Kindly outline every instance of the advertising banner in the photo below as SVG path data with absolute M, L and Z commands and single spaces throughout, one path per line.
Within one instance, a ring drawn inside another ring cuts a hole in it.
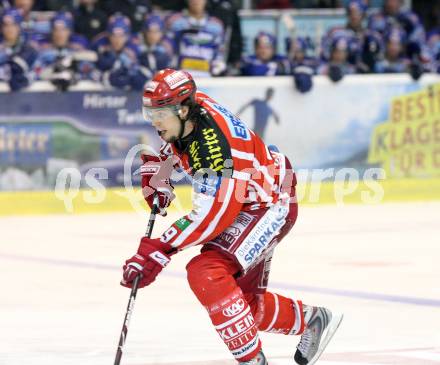
M 356 75 L 344 78 L 340 83 L 333 83 L 325 77 L 315 77 L 313 90 L 305 95 L 295 91 L 292 78 L 238 78 L 222 83 L 217 80 L 205 80 L 199 84 L 206 92 L 237 115 L 265 140 L 266 144 L 274 144 L 291 159 L 296 169 L 331 169 L 352 168 L 361 173 L 372 167 L 383 167 L 387 177 L 431 177 L 440 175 L 439 157 L 440 141 L 439 135 L 440 105 L 440 78 L 436 75 L 424 75 L 419 82 L 414 82 L 409 75 Z
M 407 75 L 353 75 L 335 84 L 325 77 L 314 77 L 314 88 L 309 93 L 301 94 L 295 88 L 291 77 L 218 78 L 196 79 L 198 87 L 239 118 L 263 138 L 265 142 L 276 146 L 291 159 L 296 170 L 304 173 L 299 175 L 300 180 L 311 181 L 322 180 L 323 174 L 313 175 L 317 171 L 324 171 L 325 180 L 344 179 L 344 175 L 336 172 L 349 168 L 361 177 L 371 168 L 383 168 L 387 178 L 428 178 L 440 176 L 440 77 L 436 75 L 425 75 L 416 83 Z M 98 168 L 105 172 L 99 179 L 103 186 L 124 186 L 124 178 L 140 165 L 137 158 L 130 165 L 130 171 L 124 170 L 124 164 L 129 150 L 140 143 L 158 149 L 160 141 L 153 127 L 143 120 L 140 106 L 141 100 L 139 92 L 94 91 L 50 92 L 36 91 L 17 93 L 0 93 L 0 191 L 53 189 L 57 177 L 62 168 L 73 168 L 79 170 L 82 186 L 86 186 L 84 176 L 92 170 Z
M 138 93 L 114 91 L 98 91 L 94 92 L 44 92 L 0 93 L 0 190 L 31 190 L 53 188 L 58 172 L 65 167 L 77 168 L 83 177 L 91 168 L 105 168 L 107 176 L 100 182 L 105 186 L 122 186 L 124 171 L 123 172 L 124 159 L 132 146 L 141 143 L 158 147 L 158 139 L 153 127 L 143 120 L 140 107 L 141 98 Z M 135 161 L 133 169 L 138 165 L 140 161 Z

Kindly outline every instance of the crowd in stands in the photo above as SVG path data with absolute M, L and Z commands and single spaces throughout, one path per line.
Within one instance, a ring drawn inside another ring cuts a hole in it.
M 361 73 L 396 73 L 407 72 L 416 80 L 425 72 L 440 72 L 440 27 L 426 31 L 416 14 L 410 10 L 403 8 L 401 0 L 385 0 L 382 9 L 370 11 L 363 0 L 349 0 L 346 7 L 347 21 L 345 25 L 330 29 L 324 36 L 320 44 L 315 44 L 311 39 L 294 36 L 285 40 L 285 53 L 277 54 L 277 37 L 266 31 L 259 32 L 253 42 L 253 53 L 243 56 L 243 45 L 237 8 L 232 0 L 204 0 L 170 1 L 122 0 L 111 1 L 93 0 L 60 1 L 48 0 L 0 0 L 0 81 L 7 82 L 12 91 L 22 90 L 35 80 L 49 80 L 60 90 L 66 90 L 80 80 L 97 81 L 115 88 L 141 90 L 146 81 L 159 69 L 170 67 L 187 69 L 197 76 L 220 76 L 231 75 L 258 76 L 293 75 L 297 89 L 303 93 L 311 89 L 313 75 L 328 75 L 335 83 L 348 74 Z

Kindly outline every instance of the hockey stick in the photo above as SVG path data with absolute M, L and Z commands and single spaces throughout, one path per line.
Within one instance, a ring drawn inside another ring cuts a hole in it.
M 124 320 L 120 336 L 116 355 L 114 365 L 120 365 L 121 360 L 126 339 L 128 332 L 128 328 L 131 316 L 134 308 L 138 287 L 141 275 L 139 275 L 134 279 Z M 154 198 L 154 201 L 145 235 L 147 237 L 151 237 L 152 232 L 155 221 L 156 215 L 158 211 L 158 199 L 157 194 Z

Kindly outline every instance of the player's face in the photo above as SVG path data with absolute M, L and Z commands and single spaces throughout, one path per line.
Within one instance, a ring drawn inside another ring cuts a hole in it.
M 63 47 L 67 45 L 69 40 L 70 34 L 70 30 L 67 28 L 62 26 L 58 26 L 53 29 L 52 33 L 52 37 L 53 43 L 56 47 Z
M 10 43 L 15 44 L 19 36 L 20 32 L 20 28 L 17 24 L 10 22 L 4 22 L 2 25 L 2 33 L 4 38 L 6 42 Z
M 161 138 L 167 142 L 172 142 L 176 141 L 179 136 L 181 126 L 181 122 L 178 117 L 176 109 L 171 107 L 165 107 L 161 108 L 143 108 L 144 117 L 147 121 L 151 121 L 152 125 L 157 131 Z
M 274 54 L 274 50 L 271 44 L 265 43 L 263 42 L 259 44 L 258 43 L 255 52 L 258 59 L 264 62 L 271 60 Z
M 125 34 L 119 33 L 114 33 L 109 36 L 112 49 L 116 51 L 121 51 L 124 47 L 125 44 L 127 40 L 127 36 Z

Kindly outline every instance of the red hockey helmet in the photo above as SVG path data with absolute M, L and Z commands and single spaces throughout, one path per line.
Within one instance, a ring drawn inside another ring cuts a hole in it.
M 180 104 L 187 99 L 193 97 L 196 91 L 196 86 L 192 76 L 187 72 L 182 70 L 164 69 L 155 74 L 153 78 L 144 86 L 143 101 L 143 110 L 172 106 L 179 107 Z

